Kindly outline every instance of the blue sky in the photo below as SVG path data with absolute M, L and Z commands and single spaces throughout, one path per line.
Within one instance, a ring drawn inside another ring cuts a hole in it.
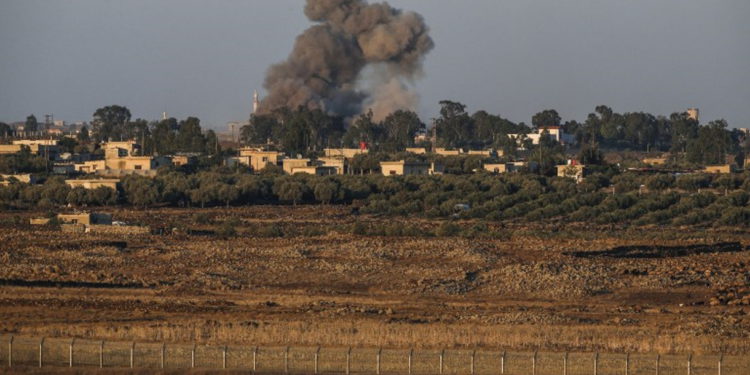
M 744 0 L 605 0 L 390 0 L 391 5 L 421 13 L 431 28 L 436 47 L 427 57 L 423 78 L 416 84 L 422 99 L 419 112 L 425 122 L 438 115 L 439 100 L 448 99 L 465 102 L 471 112 L 481 109 L 527 123 L 535 112 L 555 107 L 565 119 L 583 119 L 596 105 L 605 104 L 620 112 L 637 111 L 666 114 L 694 106 L 701 107 L 703 122 L 725 117 L 733 127 L 749 127 L 750 81 L 750 1 Z M 137 118 L 158 119 L 163 110 L 178 118 L 197 115 L 206 127 L 223 128 L 228 120 L 245 120 L 250 114 L 252 89 L 260 89 L 267 66 L 286 58 L 297 34 L 310 25 L 302 13 L 304 0 L 0 0 L 0 121 L 19 121 L 32 112 L 40 118 L 49 113 L 70 122 L 89 120 L 96 108 L 110 104 L 126 105 Z

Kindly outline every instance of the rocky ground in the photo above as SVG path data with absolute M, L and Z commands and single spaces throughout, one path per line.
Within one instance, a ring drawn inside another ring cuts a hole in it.
M 358 221 L 373 226 L 407 224 L 428 228 L 442 225 L 439 221 L 352 215 L 348 209 L 332 207 L 255 207 L 224 210 L 155 209 L 147 211 L 114 210 L 115 219 L 161 228 L 165 234 L 139 237 L 69 234 L 50 228 L 21 225 L 37 213 L 1 213 L 0 220 L 0 333 L 207 343 L 449 347 L 684 352 L 750 352 L 750 234 L 734 228 L 649 228 L 571 227 L 556 222 L 525 228 L 511 223 L 491 223 L 490 229 L 501 236 L 443 237 L 395 237 L 354 235 L 348 228 Z M 217 229 L 230 218 L 235 218 L 237 236 L 219 236 Z

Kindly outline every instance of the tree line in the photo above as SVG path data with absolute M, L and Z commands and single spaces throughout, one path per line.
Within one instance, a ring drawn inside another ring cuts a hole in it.
M 441 101 L 440 115 L 429 129 L 416 113 L 408 111 L 397 111 L 381 121 L 374 121 L 371 112 L 352 119 L 331 116 L 320 110 L 312 110 L 302 107 L 295 109 L 283 108 L 266 115 L 252 116 L 248 125 L 242 128 L 242 140 L 248 144 L 272 144 L 289 153 L 314 156 L 327 147 L 358 147 L 362 141 L 373 151 L 398 152 L 407 147 L 432 145 L 431 138 L 435 137 L 437 147 L 478 149 L 493 148 L 505 151 L 505 155 L 516 155 L 519 145 L 532 152 L 538 147 L 518 139 L 513 139 L 508 135 L 527 134 L 538 129 L 556 126 L 575 137 L 580 148 L 595 154 L 598 149 L 618 151 L 651 151 L 670 152 L 681 157 L 684 161 L 699 164 L 722 164 L 727 154 L 748 151 L 750 145 L 741 132 L 729 129 L 726 121 L 718 120 L 702 125 L 684 113 L 673 113 L 667 117 L 641 112 L 616 113 L 608 106 L 597 106 L 583 123 L 573 120 L 564 122 L 556 110 L 548 109 L 532 115 L 531 124 L 513 122 L 501 116 L 482 111 L 470 114 L 461 102 Z M 425 134 L 427 141 L 420 144 L 414 137 L 419 134 Z
M 404 216 L 455 217 L 502 221 L 544 221 L 613 223 L 697 225 L 747 225 L 750 221 L 750 174 L 720 175 L 703 174 L 675 176 L 661 174 L 653 175 L 615 174 L 605 170 L 577 184 L 572 179 L 528 174 L 493 175 L 482 173 L 463 176 L 452 175 L 391 177 L 378 175 L 344 176 L 280 175 L 271 170 L 255 175 L 219 168 L 194 173 L 185 173 L 174 170 L 163 171 L 155 178 L 132 176 L 125 177 L 117 191 L 107 188 L 91 190 L 67 187 L 62 177 L 49 177 L 43 184 L 31 185 L 14 182 L 0 188 L 0 206 L 4 209 L 53 209 L 68 205 L 77 207 L 90 206 L 125 205 L 137 207 L 171 206 L 180 207 L 200 207 L 278 204 L 345 204 L 367 213 Z

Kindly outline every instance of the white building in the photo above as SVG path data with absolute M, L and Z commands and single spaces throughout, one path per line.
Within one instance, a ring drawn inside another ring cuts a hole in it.
M 564 132 L 562 128 L 558 126 L 550 126 L 546 127 L 542 127 L 536 130 L 536 132 L 527 134 L 508 134 L 508 137 L 516 139 L 520 146 L 525 139 L 530 139 L 534 145 L 539 145 L 542 134 L 546 131 L 549 137 L 555 141 L 563 145 L 572 145 L 576 143 L 575 137 Z

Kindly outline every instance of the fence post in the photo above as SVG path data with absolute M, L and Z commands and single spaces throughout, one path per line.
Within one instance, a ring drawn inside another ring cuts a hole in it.
M 443 349 L 440 354 L 439 359 L 439 374 L 442 375 L 443 373 L 444 356 L 445 350 Z
M 505 366 L 506 353 L 505 349 L 502 354 L 501 361 L 501 374 L 505 374 L 504 370 Z
M 594 375 L 598 375 L 598 367 L 599 353 L 597 352 L 595 353 L 594 362 Z
M 471 358 L 471 374 L 474 375 L 475 373 L 475 359 L 476 351 L 475 349 L 472 353 Z
M 376 355 L 376 375 L 380 375 L 381 361 L 382 348 L 379 348 L 379 349 Z
M 722 375 L 722 365 L 724 354 L 723 352 L 722 352 L 719 359 L 718 364 L 718 375 Z
M 533 355 L 532 362 L 532 375 L 536 375 L 536 365 L 538 352 L 536 350 Z
M 100 340 L 99 353 L 99 367 L 102 368 L 103 368 L 103 362 L 104 364 L 103 358 L 103 354 L 104 340 L 102 340 L 101 342 Z
M 164 369 L 165 367 L 165 351 L 166 353 L 165 343 L 162 343 L 161 350 L 161 354 L 160 361 L 161 369 Z
M 13 345 L 14 337 L 12 334 L 9 339 L 8 348 L 8 362 L 9 368 L 12 368 L 12 349 Z
M 625 375 L 629 375 L 629 369 L 630 357 L 630 353 L 626 353 L 625 368 Z
M 314 360 L 314 374 L 318 374 L 318 369 L 319 355 L 321 348 L 322 347 L 318 346 L 315 353 Z
M 660 354 L 657 354 L 656 363 L 656 375 L 659 375 L 660 371 Z
M 253 353 L 252 372 L 255 373 L 257 368 L 257 351 L 258 347 L 256 345 L 253 350 Z
M 568 354 L 569 353 L 565 352 L 563 358 L 563 375 L 567 375 L 568 361 Z
M 42 368 L 43 366 L 43 346 L 45 338 L 43 336 L 40 341 L 39 348 L 39 368 Z
M 285 374 L 288 374 L 289 372 L 289 366 L 288 362 L 289 352 L 289 347 L 288 345 L 285 349 L 284 358 L 284 362 Z
M 347 353 L 346 362 L 346 375 L 348 375 L 350 374 L 350 370 L 351 356 L 352 349 L 351 345 L 348 349 Z
M 196 344 L 194 344 L 191 349 L 191 368 L 195 368 L 195 358 Z
M 134 351 L 136 343 L 134 342 L 133 342 L 130 348 L 130 368 L 134 368 Z
M 411 375 L 412 371 L 412 359 L 413 349 L 410 349 L 408 357 L 408 374 Z
M 687 375 L 691 375 L 692 363 L 692 353 L 688 355 L 687 366 Z
M 70 343 L 69 346 L 69 367 L 73 368 L 73 361 L 74 363 L 73 356 L 73 348 L 75 340 L 75 338 L 73 338 Z

